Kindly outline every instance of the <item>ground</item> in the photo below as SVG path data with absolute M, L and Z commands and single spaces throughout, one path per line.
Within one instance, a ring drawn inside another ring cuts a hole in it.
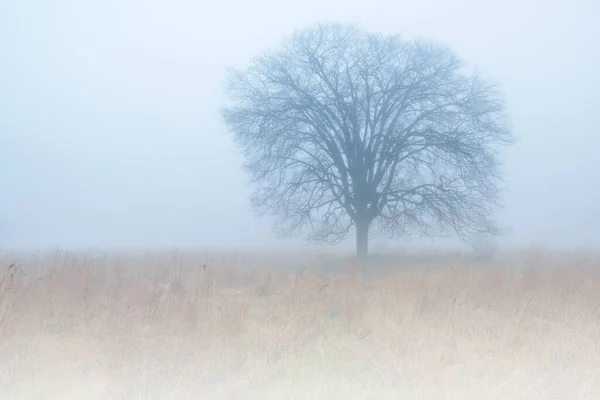
M 193 254 L 175 253 L 150 255 L 59 253 L 26 257 L 4 254 L 0 268 L 0 398 L 5 399 L 448 399 L 598 399 L 600 391 L 600 257 L 582 254 L 520 253 L 492 261 L 468 258 L 458 254 L 428 257 L 399 254 L 379 259 L 359 269 L 352 261 L 330 255 L 310 258 L 291 254 Z

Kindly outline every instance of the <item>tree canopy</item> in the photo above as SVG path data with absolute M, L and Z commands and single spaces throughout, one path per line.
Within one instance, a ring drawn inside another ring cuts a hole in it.
M 255 212 L 277 216 L 275 227 L 280 234 L 306 233 L 310 242 L 335 243 L 345 239 L 355 226 L 358 256 L 367 255 L 369 231 L 397 237 L 415 234 L 437 236 L 454 232 L 463 238 L 474 232 L 497 233 L 493 215 L 499 206 L 500 148 L 512 142 L 513 138 L 503 97 L 492 83 L 466 69 L 462 61 L 448 48 L 426 40 L 404 40 L 398 36 L 369 33 L 351 25 L 319 24 L 297 32 L 286 40 L 280 48 L 255 58 L 247 68 L 232 70 L 228 78 L 227 91 L 230 103 L 224 110 L 225 122 L 243 151 L 245 168 L 256 187 L 251 200 Z

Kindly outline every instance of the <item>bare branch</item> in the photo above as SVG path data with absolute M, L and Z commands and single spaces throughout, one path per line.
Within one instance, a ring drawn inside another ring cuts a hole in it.
M 491 217 L 498 207 L 500 170 L 499 148 L 512 143 L 513 139 L 504 103 L 495 86 L 479 77 L 465 74 L 462 62 L 448 49 L 423 40 L 403 41 L 399 37 L 370 34 L 351 26 L 337 25 L 317 25 L 292 36 L 280 50 L 255 59 L 248 69 L 230 72 L 227 91 L 232 103 L 224 112 L 225 121 L 244 152 L 245 166 L 257 188 L 251 200 L 256 212 L 277 215 L 276 229 L 284 236 L 304 231 L 310 241 L 334 243 L 344 239 L 352 226 L 371 227 L 382 233 L 400 236 L 415 234 L 438 235 L 454 232 L 462 237 L 478 232 L 497 232 Z

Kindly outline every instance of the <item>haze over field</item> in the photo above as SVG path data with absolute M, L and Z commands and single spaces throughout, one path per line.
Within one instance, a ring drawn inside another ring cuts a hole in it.
M 550 259 L 546 261 L 534 254 L 520 256 L 526 267 L 514 269 L 478 263 L 474 269 L 464 259 L 449 257 L 427 266 L 424 259 L 415 259 L 410 266 L 367 277 L 347 268 L 333 273 L 309 269 L 293 272 L 281 266 L 291 260 L 263 257 L 213 257 L 207 269 L 197 267 L 205 257 L 174 253 L 157 257 L 128 257 L 59 253 L 46 257 L 24 260 L 7 272 L 5 259 L 1 258 L 0 279 L 0 393 L 3 399 L 277 399 L 498 399 L 597 399 L 600 382 L 598 258 Z M 30 279 L 21 278 L 23 271 L 30 271 Z
M 271 231 L 271 220 L 255 218 L 249 210 L 247 179 L 240 168 L 241 158 L 226 134 L 219 111 L 224 104 L 223 85 L 226 68 L 245 66 L 252 57 L 278 45 L 283 37 L 316 21 L 355 22 L 369 31 L 427 37 L 449 45 L 465 60 L 498 83 L 506 98 L 519 143 L 505 152 L 505 206 L 497 220 L 510 231 L 503 243 L 522 245 L 537 241 L 558 247 L 598 245 L 600 159 L 597 155 L 600 127 L 600 77 L 597 73 L 600 3 L 593 0 L 568 1 L 512 0 L 502 2 L 460 1 L 309 1 L 290 3 L 269 0 L 206 2 L 190 1 L 23 1 L 10 0 L 0 3 L 0 181 L 3 187 L 0 214 L 0 243 L 8 248 L 147 247 L 197 246 L 266 247 L 302 245 L 302 238 L 279 242 Z
M 188 0 L 0 1 L 0 398 L 5 399 L 269 399 L 515 399 L 595 399 L 600 391 L 600 273 L 599 264 L 600 145 L 599 2 L 595 0 L 421 1 L 309 0 L 287 4 L 273 0 L 205 2 Z M 406 233 L 455 233 L 464 240 L 475 232 L 498 233 L 496 223 L 508 233 L 496 243 L 476 235 L 472 253 L 452 250 L 458 239 L 407 241 Z M 305 235 L 278 241 L 273 228 L 310 234 L 317 241 L 340 244 L 306 252 Z M 497 183 L 501 172 L 506 193 L 499 199 Z M 274 214 L 279 218 L 256 218 L 252 210 Z M 357 258 L 333 251 L 355 247 Z M 397 234 L 395 241 L 372 235 L 380 232 Z M 455 54 L 470 67 L 463 69 Z

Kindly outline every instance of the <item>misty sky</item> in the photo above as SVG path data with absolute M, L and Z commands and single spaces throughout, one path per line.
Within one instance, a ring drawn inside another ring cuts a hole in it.
M 169 0 L 87 0 L 1 0 L 0 7 L 0 246 L 20 248 L 72 247 L 287 246 L 302 240 L 280 241 L 271 233 L 271 221 L 254 217 L 249 210 L 249 192 L 238 151 L 227 136 L 221 117 L 225 68 L 245 66 L 252 57 L 279 44 L 286 35 L 316 22 L 355 22 L 372 31 L 424 36 L 448 44 L 466 61 L 497 82 L 506 95 L 518 142 L 505 156 L 505 208 L 497 218 L 511 233 L 503 241 L 512 244 L 542 243 L 559 246 L 600 245 L 600 65 L 600 0 L 511 0 L 501 1 L 308 0 L 292 2 L 269 0 Z

